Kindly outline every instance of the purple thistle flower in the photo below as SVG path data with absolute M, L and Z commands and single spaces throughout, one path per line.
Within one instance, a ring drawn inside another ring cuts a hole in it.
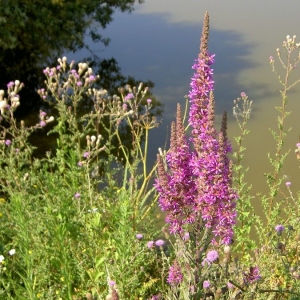
M 109 286 L 112 287 L 116 285 L 116 282 L 112 280 L 109 281 Z
M 127 96 L 126 95 L 124 100 L 127 101 L 134 98 L 134 95 L 131 93 L 130 92 Z
M 275 229 L 278 234 L 281 234 L 285 228 L 283 225 L 277 225 L 276 224 Z
M 40 126 L 42 127 L 46 126 L 46 122 L 42 120 L 41 122 L 40 120 Z
M 216 250 L 212 250 L 208 252 L 207 255 L 206 259 L 211 263 L 215 261 L 219 258 L 218 252 Z
M 156 246 L 160 247 L 164 245 L 165 243 L 165 241 L 160 239 L 156 241 L 155 244 Z
M 79 198 L 81 197 L 81 194 L 79 193 L 77 193 L 73 196 L 78 199 Z
M 137 235 L 136 233 L 136 237 L 139 241 L 140 240 L 143 238 L 143 234 L 138 233 Z
M 210 283 L 208 280 L 205 280 L 203 283 L 203 288 L 207 289 L 208 288 L 209 288 L 211 284 Z
M 150 241 L 147 243 L 147 247 L 150 249 L 154 247 L 155 243 L 154 241 Z
M 178 263 L 176 262 L 170 267 L 168 276 L 167 281 L 170 285 L 176 285 L 180 284 L 183 280 L 183 275 L 181 271 L 181 269 Z
M 76 164 L 80 167 L 84 166 L 83 165 L 83 162 L 81 161 L 80 161 Z
M 88 158 L 90 154 L 89 152 L 85 152 L 83 155 L 84 158 Z
M 10 141 L 12 140 L 5 140 L 5 145 L 10 146 L 12 142 Z
M 290 187 L 292 183 L 288 181 L 289 182 L 287 182 L 284 184 L 288 187 Z

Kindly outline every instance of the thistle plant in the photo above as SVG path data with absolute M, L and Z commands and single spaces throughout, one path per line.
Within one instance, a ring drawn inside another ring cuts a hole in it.
M 22 100 L 16 95 L 23 86 L 19 81 L 9 83 L 7 92 L 1 91 L 0 155 L 1 219 L 0 270 L 1 274 L 0 293 L 6 299 L 83 299 L 93 297 L 104 298 L 108 296 L 130 299 L 151 296 L 160 284 L 156 278 L 160 276 L 156 263 L 156 253 L 148 252 L 145 239 L 137 239 L 136 235 L 141 234 L 148 239 L 153 239 L 157 231 L 154 227 L 155 220 L 152 216 L 155 199 L 154 188 L 149 188 L 149 183 L 155 168 L 149 171 L 146 166 L 147 162 L 148 133 L 157 123 L 151 112 L 153 103 L 152 99 L 147 99 L 148 91 L 142 84 L 137 88 L 128 86 L 120 90 L 120 95 L 110 96 L 106 90 L 94 87 L 97 79 L 92 70 L 85 62 L 76 65 L 73 61 L 69 64 L 66 58 L 58 59 L 58 66 L 44 69 L 46 87 L 37 91 L 46 104 L 37 115 L 35 126 L 29 126 L 15 118 L 14 112 Z M 39 158 L 34 156 L 34 147 L 28 138 L 37 131 L 46 132 L 51 137 L 55 137 L 57 143 Z M 122 132 L 125 126 L 129 127 L 132 134 L 130 147 L 123 142 Z M 116 285 L 110 287 L 110 280 L 115 281 Z M 141 281 L 149 284 L 140 286 Z M 9 254 L 13 248 L 15 253 Z

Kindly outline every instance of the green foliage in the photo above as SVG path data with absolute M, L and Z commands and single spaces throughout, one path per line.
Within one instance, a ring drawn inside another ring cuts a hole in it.
M 121 299 L 134 299 L 151 296 L 160 286 L 160 274 L 156 251 L 150 251 L 146 246 L 146 239 L 152 240 L 157 234 L 156 219 L 154 215 L 156 196 L 153 189 L 148 186 L 155 170 L 147 171 L 144 144 L 147 148 L 148 131 L 156 125 L 155 120 L 149 116 L 151 111 L 151 103 L 143 104 L 148 90 L 140 86 L 136 88 L 127 87 L 128 98 L 125 91 L 119 96 L 109 97 L 106 91 L 93 88 L 95 77 L 86 63 L 79 64 L 78 69 L 71 69 L 64 58 L 60 60 L 61 70 L 47 68 L 47 90 L 41 89 L 38 93 L 58 111 L 57 119 L 40 110 L 38 123 L 28 128 L 23 121 L 19 122 L 14 118 L 14 91 L 18 92 L 23 86 L 18 82 L 12 83 L 6 95 L 1 91 L 0 105 L 8 102 L 10 106 L 2 106 L 0 128 L 0 162 L 2 169 L 0 176 L 1 194 L 1 253 L 4 259 L 0 264 L 0 299 L 75 299 L 85 299 L 85 294 L 90 293 L 102 300 L 116 288 Z M 33 157 L 33 148 L 28 139 L 34 131 L 48 130 L 49 136 L 55 134 L 57 143 L 54 151 L 48 151 L 44 157 L 40 158 Z M 132 135 L 132 143 L 131 153 L 127 152 L 119 133 L 123 123 L 130 127 Z M 88 98 L 94 103 L 94 110 L 85 112 L 79 110 L 81 102 Z M 118 140 L 119 151 L 123 152 L 124 161 L 114 154 L 113 138 Z M 147 139 L 141 144 L 141 137 L 146 132 Z M 109 286 L 111 280 L 117 281 L 116 287 Z M 137 239 L 136 233 L 143 233 L 143 239 Z M 136 172 L 141 166 L 143 173 Z M 15 253 L 9 254 L 10 249 L 14 249 Z M 51 123 L 55 125 L 49 131 Z M 84 82 L 83 86 L 78 82 Z

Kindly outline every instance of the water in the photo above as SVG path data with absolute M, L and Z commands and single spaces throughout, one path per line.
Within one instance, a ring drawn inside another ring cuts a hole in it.
M 253 184 L 253 194 L 259 191 L 266 191 L 266 185 L 263 173 L 271 169 L 267 159 L 267 152 L 275 152 L 275 143 L 268 128 L 276 129 L 276 111 L 274 107 L 280 105 L 279 84 L 269 65 L 269 55 L 276 57 L 276 48 L 281 46 L 287 34 L 298 35 L 300 42 L 299 21 L 300 0 L 235 1 L 231 0 L 223 1 L 186 0 L 182 1 L 166 0 L 147 0 L 144 4 L 136 6 L 136 10 L 131 14 L 115 13 L 115 19 L 103 33 L 112 39 L 109 47 L 104 49 L 102 45 L 91 46 L 103 58 L 116 57 L 124 75 L 131 75 L 138 79 L 145 80 L 149 79 L 155 82 L 154 94 L 165 106 L 165 111 L 160 128 L 151 132 L 150 141 L 150 161 L 154 161 L 158 147 L 163 147 L 169 134 L 170 122 L 174 119 L 176 102 L 184 103 L 184 95 L 188 94 L 190 79 L 193 73 L 191 66 L 198 53 L 203 17 L 206 10 L 210 13 L 210 52 L 216 54 L 215 71 L 216 91 L 216 112 L 219 118 L 223 110 L 227 110 L 229 114 L 229 135 L 231 139 L 238 132 L 232 113 L 233 99 L 237 98 L 241 92 L 246 92 L 253 103 L 252 117 L 249 123 L 250 132 L 245 143 L 247 150 L 245 157 L 245 165 L 250 167 L 247 178 Z M 292 188 L 297 187 L 297 178 L 299 178 L 299 164 L 295 157 L 294 151 L 300 132 L 298 113 L 300 109 L 298 87 L 289 96 L 289 109 L 292 113 L 287 120 L 287 127 L 293 127 L 285 144 L 286 149 L 292 149 L 286 161 L 285 170 L 292 178 Z M 78 60 L 90 54 L 84 51 L 68 57 Z

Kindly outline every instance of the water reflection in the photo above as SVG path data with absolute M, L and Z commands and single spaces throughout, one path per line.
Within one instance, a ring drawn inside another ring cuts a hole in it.
M 157 148 L 165 145 L 169 134 L 169 125 L 175 114 L 175 106 L 177 102 L 184 103 L 184 95 L 188 94 L 190 79 L 193 73 L 191 66 L 198 53 L 202 21 L 205 10 L 209 11 L 211 19 L 210 44 L 210 53 L 216 53 L 215 73 L 216 89 L 216 111 L 219 115 L 223 110 L 227 110 L 230 117 L 232 109 L 232 101 L 239 96 L 240 92 L 246 92 L 254 102 L 252 116 L 249 125 L 250 132 L 245 144 L 248 149 L 245 158 L 245 164 L 251 167 L 247 177 L 254 186 L 253 192 L 267 190 L 263 173 L 271 169 L 267 157 L 267 152 L 274 152 L 275 144 L 268 128 L 276 128 L 276 111 L 273 107 L 280 104 L 279 84 L 269 65 L 269 55 L 277 56 L 275 48 L 279 47 L 287 34 L 297 34 L 296 30 L 299 24 L 298 13 L 300 6 L 299 0 L 275 1 L 265 1 L 263 6 L 259 0 L 238 2 L 232 0 L 216 3 L 204 0 L 200 1 L 188 0 L 174 5 L 173 0 L 160 1 L 156 0 L 151 0 L 137 7 L 137 11 L 130 15 L 116 14 L 114 22 L 107 28 L 106 33 L 112 40 L 110 46 L 101 53 L 105 57 L 115 56 L 123 72 L 145 80 L 150 79 L 155 83 L 154 93 L 161 102 L 165 104 L 165 111 L 161 128 L 152 131 L 151 140 L 150 162 L 154 161 L 157 152 Z M 293 149 L 300 131 L 297 127 L 299 106 L 297 102 L 297 89 L 290 94 L 290 110 L 294 112 L 287 120 L 287 127 L 294 126 L 286 142 L 286 147 Z M 295 163 L 295 158 L 292 152 L 288 157 L 286 168 L 288 173 L 294 178 L 298 178 L 299 167 Z M 239 133 L 231 116 L 229 127 L 230 138 Z M 77 54 L 77 60 L 89 54 L 84 52 Z

